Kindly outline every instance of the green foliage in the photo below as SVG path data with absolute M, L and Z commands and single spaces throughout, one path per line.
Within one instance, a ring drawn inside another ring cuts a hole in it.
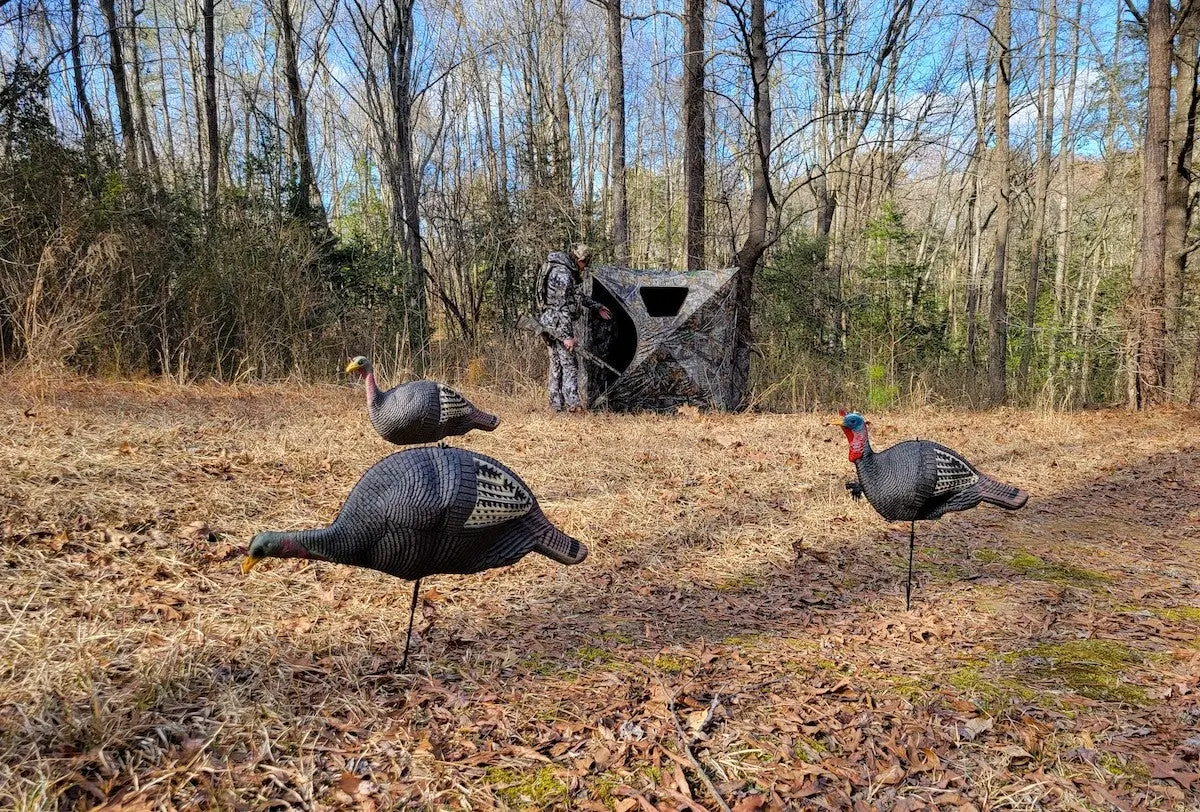
M 859 269 L 863 291 L 847 300 L 849 329 L 847 338 L 853 356 L 872 359 L 866 368 L 867 404 L 875 411 L 892 405 L 900 398 L 901 383 L 939 366 L 947 358 L 949 346 L 947 317 L 942 305 L 929 289 L 929 268 L 916 261 L 919 238 L 904 223 L 903 214 L 894 202 L 886 201 L 877 216 L 868 222 L 863 234 L 867 247 L 865 260 Z
M 36 70 L 26 62 L 17 61 L 12 68 L 4 74 L 3 85 L 0 89 L 0 123 L 9 155 L 19 161 L 29 160 L 48 147 L 56 147 L 56 131 L 49 115 L 49 78 L 45 70 Z

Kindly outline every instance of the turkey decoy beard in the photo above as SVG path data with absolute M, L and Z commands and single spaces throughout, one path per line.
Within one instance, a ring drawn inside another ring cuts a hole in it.
M 859 414 L 842 410 L 840 420 L 829 422 L 843 430 L 849 443 L 849 460 L 855 464 L 858 479 L 845 485 L 854 500 L 865 496 L 873 508 L 887 521 L 910 521 L 908 569 L 906 591 L 906 610 L 911 608 L 912 571 L 915 542 L 915 521 L 920 520 L 935 520 L 947 513 L 968 510 L 985 501 L 1011 511 L 1024 507 L 1029 493 L 980 472 L 956 451 L 932 441 L 922 440 L 905 441 L 878 452 L 872 449 L 868 436 L 868 422 Z

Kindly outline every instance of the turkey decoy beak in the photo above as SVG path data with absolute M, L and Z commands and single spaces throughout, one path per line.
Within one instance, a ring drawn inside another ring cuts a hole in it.
M 345 373 L 349 374 L 358 371 L 361 367 L 352 360 L 345 368 Z
M 253 568 L 264 558 L 260 556 L 247 555 L 243 559 L 241 568 L 244 575 L 248 575 Z
M 828 425 L 836 427 L 843 427 L 843 423 L 841 419 L 836 419 L 838 420 L 833 420 L 827 421 Z

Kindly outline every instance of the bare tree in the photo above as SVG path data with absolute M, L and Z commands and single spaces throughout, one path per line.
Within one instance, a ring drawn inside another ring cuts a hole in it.
M 1055 114 L 1057 66 L 1057 34 L 1058 10 L 1055 0 L 1048 0 L 1049 5 L 1039 16 L 1042 37 L 1038 55 L 1039 75 L 1036 103 L 1037 113 L 1035 136 L 1035 182 L 1030 243 L 1030 260 L 1024 332 L 1018 370 L 1018 389 L 1023 391 L 1028 387 L 1030 365 L 1033 357 L 1036 316 L 1043 260 L 1051 166 L 1055 128 Z
M 1164 272 L 1166 244 L 1167 162 L 1170 137 L 1170 115 L 1172 36 L 1169 0 L 1150 0 L 1145 18 L 1148 41 L 1148 88 L 1146 122 L 1143 141 L 1143 178 L 1140 237 L 1132 275 L 1133 288 L 1129 303 L 1130 330 L 1127 362 L 1128 370 L 1127 403 L 1130 408 L 1140 409 L 1162 403 L 1165 393 L 1165 345 Z
M 218 209 L 218 182 L 220 166 L 220 143 L 217 110 L 215 32 L 215 0 L 202 0 L 202 17 L 204 29 L 203 61 L 204 65 L 204 117 L 206 128 L 207 163 L 205 177 L 207 212 L 210 223 L 216 220 Z
M 108 28 L 109 50 L 109 63 L 113 81 L 113 88 L 117 103 L 122 139 L 127 167 L 132 170 L 138 169 L 138 145 L 127 77 L 117 14 L 113 0 L 100 0 L 100 7 Z
M 743 6 L 730 5 L 737 18 L 751 76 L 752 132 L 749 155 L 751 176 L 751 188 L 748 206 L 748 230 L 734 260 L 738 269 L 734 364 L 732 390 L 728 405 L 731 409 L 749 406 L 751 351 L 753 342 L 752 321 L 752 298 L 754 278 L 768 244 L 767 225 L 771 195 L 770 184 L 770 159 L 772 147 L 772 113 L 764 0 L 750 0 L 748 20 Z
M 705 265 L 705 167 L 705 109 L 704 98 L 705 64 L 704 0 L 684 0 L 684 24 L 685 32 L 682 112 L 683 138 L 683 162 L 685 209 L 684 244 L 685 265 L 688 270 L 697 270 Z
M 1197 88 L 1197 58 L 1200 51 L 1200 15 L 1189 6 L 1180 11 L 1176 24 L 1177 32 L 1173 59 L 1175 67 L 1173 87 L 1175 100 L 1171 116 L 1165 215 L 1164 325 L 1165 329 L 1164 378 L 1169 394 L 1174 390 L 1180 319 L 1189 256 L 1193 247 L 1188 245 L 1193 211 L 1193 158 L 1198 95 Z
M 87 97 L 85 81 L 80 54 L 80 0 L 70 0 L 70 54 L 72 65 L 72 76 L 76 100 L 83 120 L 83 129 L 85 140 L 90 148 L 94 148 L 94 141 L 96 129 L 95 117 Z
M 621 0 L 606 0 L 605 4 L 608 51 L 608 63 L 607 68 L 609 125 L 611 130 L 609 168 L 612 213 L 611 228 L 614 256 L 617 265 L 628 267 L 631 261 L 629 239 L 626 170 L 626 121 L 625 74 L 623 48 L 624 23 L 621 12 Z
M 414 0 L 381 0 L 369 7 L 364 0 L 353 0 L 354 31 L 363 59 L 355 65 L 365 85 L 364 107 L 373 126 L 380 149 L 380 160 L 384 183 L 389 193 L 389 228 L 393 244 L 401 249 L 404 261 L 404 296 L 408 341 L 417 373 L 423 368 L 427 358 L 427 326 L 426 273 L 422 248 L 417 179 L 412 132 L 413 100 Z
M 1006 272 L 1009 243 L 1009 229 L 1011 214 L 1011 189 L 1009 141 L 1010 119 L 1011 53 L 1011 0 L 998 0 L 993 34 L 998 46 L 994 109 L 995 129 L 994 165 L 995 169 L 995 246 L 989 317 L 989 348 L 988 359 L 989 397 L 993 404 L 1003 403 L 1006 395 L 1007 323 Z
M 280 43 L 284 58 L 284 74 L 290 106 L 289 125 L 289 134 L 297 165 L 299 190 L 305 215 L 310 216 L 322 233 L 328 234 L 329 228 L 325 207 L 317 181 L 309 140 L 308 125 L 307 95 L 301 81 L 299 69 L 297 34 L 292 9 L 292 0 L 279 0 L 275 9 L 278 21 Z

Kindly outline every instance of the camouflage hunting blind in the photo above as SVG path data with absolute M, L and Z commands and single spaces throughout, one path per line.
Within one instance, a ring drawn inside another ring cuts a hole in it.
M 722 409 L 733 409 L 731 392 L 735 327 L 736 269 L 689 271 L 653 271 L 604 266 L 590 267 L 590 296 L 611 310 L 614 318 L 605 322 L 594 310 L 586 315 L 581 366 L 590 408 L 617 411 L 668 411 L 684 404 Z

